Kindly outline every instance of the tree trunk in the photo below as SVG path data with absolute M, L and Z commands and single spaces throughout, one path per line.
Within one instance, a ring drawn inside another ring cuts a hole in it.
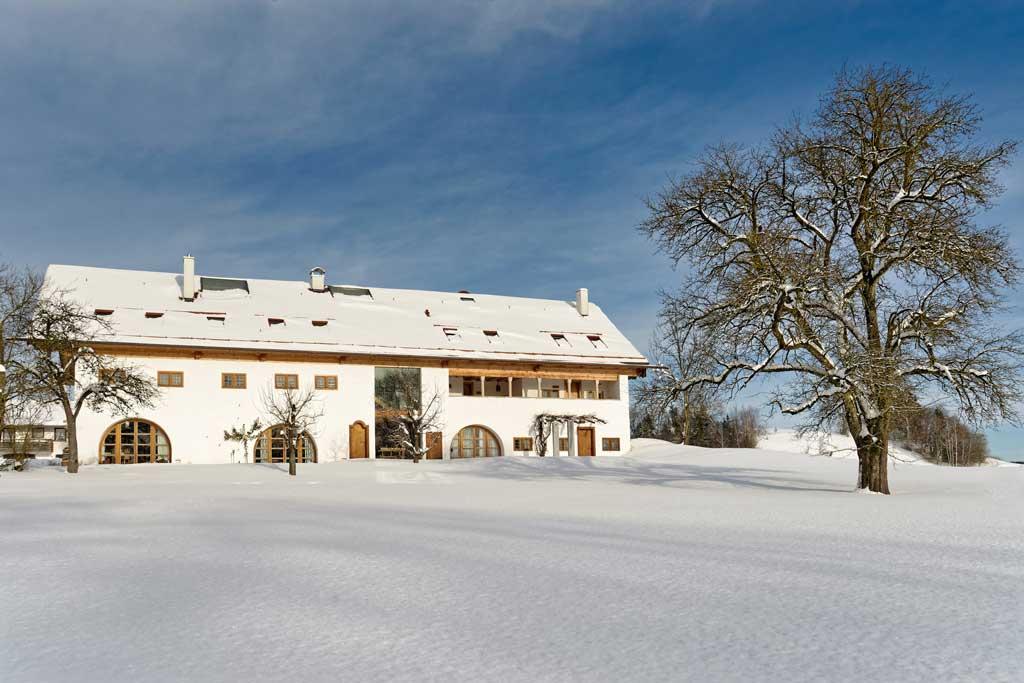
M 78 473 L 79 467 L 77 434 L 77 421 L 74 415 L 66 413 L 66 428 L 68 443 L 68 457 L 67 472 L 74 474 Z
M 869 491 L 886 494 L 890 493 L 888 482 L 888 436 L 880 419 L 866 420 L 870 434 L 856 437 L 859 466 L 858 489 L 868 489 Z
M 288 440 L 289 446 L 288 461 L 289 459 L 289 476 L 296 476 L 297 472 L 296 460 L 297 458 L 297 450 L 295 440 L 291 438 L 290 433 Z
M 689 445 L 690 435 L 691 409 L 688 392 L 684 393 L 683 408 L 682 442 L 685 445 Z

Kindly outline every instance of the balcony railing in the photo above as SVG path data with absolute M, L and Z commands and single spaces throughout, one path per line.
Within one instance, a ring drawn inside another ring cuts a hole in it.
M 32 454 L 51 453 L 53 449 L 54 440 L 50 439 L 18 439 L 12 442 L 8 440 L 0 441 L 0 452 L 7 454 Z

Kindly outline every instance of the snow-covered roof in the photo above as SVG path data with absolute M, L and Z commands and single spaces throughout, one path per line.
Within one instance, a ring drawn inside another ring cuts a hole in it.
M 589 303 L 589 315 L 581 316 L 574 302 L 473 293 L 453 293 L 341 285 L 324 292 L 310 291 L 309 282 L 195 276 L 197 295 L 193 302 L 182 300 L 183 274 L 60 265 L 50 265 L 46 273 L 47 286 L 67 292 L 85 308 L 105 315 L 114 332 L 101 341 L 148 345 L 429 357 L 453 359 L 518 361 L 629 366 L 644 365 L 647 361 L 595 304 Z

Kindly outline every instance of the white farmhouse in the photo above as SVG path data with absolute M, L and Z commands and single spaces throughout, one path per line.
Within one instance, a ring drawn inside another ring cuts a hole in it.
M 557 423 L 547 453 L 562 455 L 621 454 L 629 449 L 629 379 L 643 374 L 647 361 L 581 289 L 573 302 L 478 294 L 386 289 L 330 284 L 323 269 L 314 267 L 307 282 L 196 276 L 194 258 L 186 255 L 181 274 L 55 265 L 47 268 L 47 285 L 69 293 L 85 308 L 107 318 L 113 332 L 88 342 L 102 353 L 119 358 L 151 374 L 161 391 L 156 406 L 129 417 L 83 411 L 77 425 L 81 463 L 180 462 L 184 463 L 279 462 L 286 457 L 280 430 L 271 427 L 242 453 L 240 444 L 224 441 L 224 430 L 262 418 L 261 392 L 310 387 L 316 390 L 321 417 L 302 441 L 300 458 L 307 463 L 386 456 L 393 454 L 375 439 L 375 392 L 391 372 L 418 374 L 423 393 L 436 392 L 443 401 L 442 428 L 427 435 L 431 459 L 529 454 L 537 449 L 531 431 L 535 415 L 596 416 L 592 424 Z

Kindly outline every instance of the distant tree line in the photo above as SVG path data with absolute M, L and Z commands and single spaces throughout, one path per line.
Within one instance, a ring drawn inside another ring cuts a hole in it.
M 634 406 L 631 422 L 631 434 L 633 438 L 655 438 L 677 443 L 710 448 L 756 448 L 760 435 L 764 433 L 764 424 L 757 410 L 751 407 L 734 408 L 727 410 L 716 404 L 702 403 L 690 406 L 688 416 L 684 416 L 684 409 L 680 406 L 669 406 L 663 413 L 658 413 L 645 406 Z
M 967 423 L 956 415 L 950 414 L 941 408 L 928 408 L 920 407 L 914 410 L 906 411 L 894 421 L 892 440 L 917 453 L 930 462 L 955 466 L 970 466 L 983 464 L 989 455 L 987 440 L 983 433 L 974 429 Z
M 954 466 L 972 466 L 984 464 L 990 453 L 985 435 L 960 417 L 940 407 L 913 406 L 900 412 L 893 422 L 892 441 L 933 463 Z M 839 433 L 848 434 L 845 423 L 839 423 Z

